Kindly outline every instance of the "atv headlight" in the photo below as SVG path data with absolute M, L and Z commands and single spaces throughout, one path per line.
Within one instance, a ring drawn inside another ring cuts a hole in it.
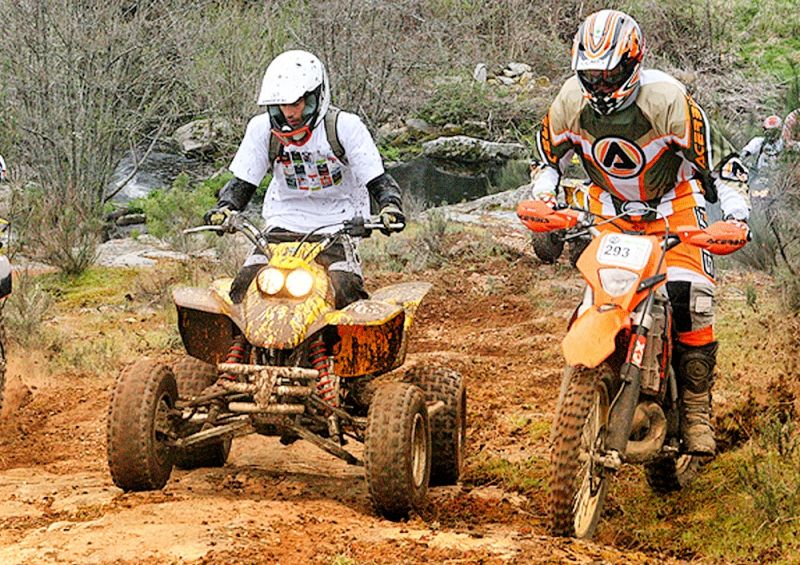
M 312 289 L 314 280 L 313 275 L 305 269 L 298 268 L 289 273 L 289 274 L 286 278 L 286 288 L 291 295 L 298 298 L 307 295 Z
M 286 278 L 282 271 L 273 267 L 269 267 L 260 271 L 257 277 L 257 285 L 260 291 L 266 294 L 271 295 L 277 294 L 283 288 Z
M 610 268 L 598 269 L 598 273 L 603 289 L 612 296 L 622 296 L 629 292 L 632 286 L 640 279 L 638 274 L 624 269 Z

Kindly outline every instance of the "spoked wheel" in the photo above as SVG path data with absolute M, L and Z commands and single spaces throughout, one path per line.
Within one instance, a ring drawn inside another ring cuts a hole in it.
M 575 370 L 565 389 L 565 394 L 554 424 L 550 482 L 551 492 L 551 526 L 554 535 L 590 538 L 594 533 L 601 515 L 607 489 L 608 475 L 599 458 L 604 453 L 611 393 L 609 380 L 601 368 Z
M 678 491 L 687 486 L 698 474 L 704 458 L 686 454 L 675 457 L 665 457 L 645 464 L 645 473 L 646 479 L 652 491 L 658 494 L 663 494 Z
M 365 442 L 365 463 L 367 480 L 373 504 L 380 515 L 390 519 L 404 519 L 411 510 L 418 510 L 424 503 L 427 497 L 431 465 L 431 436 L 426 403 L 423 393 L 418 387 L 409 383 L 390 383 L 377 387 L 369 411 Z
M 173 467 L 175 454 L 173 448 L 168 445 L 171 433 L 171 415 L 178 397 L 175 379 L 170 369 L 161 363 L 146 360 L 138 362 L 122 372 L 115 386 L 107 421 L 107 451 L 109 467 L 114 483 L 125 491 L 139 491 L 160 489 L 167 483 Z

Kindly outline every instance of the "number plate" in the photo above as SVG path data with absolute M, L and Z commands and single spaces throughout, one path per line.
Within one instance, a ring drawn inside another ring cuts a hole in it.
M 652 251 L 652 242 L 649 238 L 624 234 L 605 234 L 602 239 L 597 254 L 597 260 L 600 264 L 627 268 L 639 271 L 645 266 Z

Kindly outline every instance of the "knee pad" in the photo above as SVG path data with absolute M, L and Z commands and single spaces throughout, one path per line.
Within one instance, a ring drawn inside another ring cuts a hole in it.
M 716 364 L 717 342 L 713 342 L 698 347 L 675 343 L 673 361 L 679 382 L 688 390 L 695 393 L 707 392 L 710 388 L 712 382 L 713 372 Z

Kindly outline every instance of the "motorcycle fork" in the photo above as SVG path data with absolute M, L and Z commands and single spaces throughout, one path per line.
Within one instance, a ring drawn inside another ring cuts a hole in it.
M 656 294 L 651 289 L 644 303 L 629 342 L 626 359 L 620 370 L 620 387 L 609 409 L 608 426 L 608 433 L 606 439 L 606 454 L 604 458 L 608 460 L 606 466 L 615 470 L 624 455 L 631 432 L 634 414 L 638 401 L 640 392 L 642 365 L 649 332 L 653 323 L 652 308 Z

